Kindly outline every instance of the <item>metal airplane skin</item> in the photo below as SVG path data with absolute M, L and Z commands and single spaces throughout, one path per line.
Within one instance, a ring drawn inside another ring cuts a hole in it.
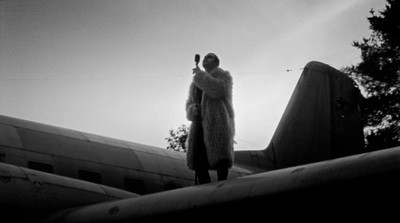
M 266 149 L 258 151 L 235 151 L 235 166 L 229 172 L 228 180 L 216 182 L 216 176 L 212 174 L 212 184 L 194 185 L 194 173 L 186 168 L 185 154 L 145 145 L 42 124 L 0 115 L 0 211 L 2 218 L 14 221 L 45 222 L 130 222 L 144 220 L 159 220 L 188 221 L 188 219 L 207 220 L 220 217 L 226 220 L 236 220 L 240 217 L 259 219 L 264 214 L 281 219 L 319 220 L 321 215 L 328 215 L 330 219 L 367 219 L 371 216 L 388 217 L 395 206 L 389 201 L 399 201 L 400 147 L 367 153 L 363 149 L 363 129 L 361 115 L 359 111 L 360 95 L 352 80 L 343 73 L 323 63 L 312 61 L 306 65 L 285 111 L 270 143 Z M 369 216 L 358 214 L 358 210 L 368 211 Z M 276 215 L 283 210 L 290 214 Z

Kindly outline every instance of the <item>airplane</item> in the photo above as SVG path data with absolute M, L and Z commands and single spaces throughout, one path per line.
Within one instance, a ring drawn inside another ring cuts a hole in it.
M 396 216 L 396 203 L 399 199 L 400 146 L 373 152 L 364 151 L 363 123 L 359 105 L 362 99 L 359 90 L 348 76 L 329 65 L 316 61 L 311 61 L 305 66 L 276 130 L 268 146 L 262 150 L 246 151 L 235 151 L 235 162 L 226 181 L 216 181 L 216 174 L 212 172 L 212 184 L 195 185 L 194 173 L 186 167 L 185 154 L 151 146 L 48 125 L 7 116 L 0 115 L 0 213 L 3 219 L 10 221 L 35 222 L 135 222 L 147 220 L 179 221 L 225 219 L 223 220 L 256 219 L 303 220 L 345 219 L 370 220 L 372 216 L 382 219 Z

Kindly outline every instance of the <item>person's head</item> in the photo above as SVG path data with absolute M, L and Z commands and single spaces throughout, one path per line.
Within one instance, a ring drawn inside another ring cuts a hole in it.
M 208 53 L 204 58 L 202 63 L 203 67 L 207 72 L 211 71 L 215 68 L 219 66 L 220 62 L 218 57 L 213 53 Z

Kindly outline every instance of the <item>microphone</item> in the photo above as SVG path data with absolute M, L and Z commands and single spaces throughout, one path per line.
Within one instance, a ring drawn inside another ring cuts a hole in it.
M 198 54 L 195 55 L 195 59 L 196 67 L 200 61 L 200 55 Z

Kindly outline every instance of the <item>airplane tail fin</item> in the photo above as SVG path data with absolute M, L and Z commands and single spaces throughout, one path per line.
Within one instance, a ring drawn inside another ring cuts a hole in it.
M 330 66 L 316 61 L 311 61 L 305 67 L 280 121 L 268 147 L 264 151 L 277 169 L 330 159 L 356 154 L 364 152 L 363 123 L 359 105 L 363 97 L 362 96 L 354 81 L 345 74 Z
M 245 163 L 245 165 L 252 165 L 264 170 L 272 170 L 331 159 L 355 154 L 364 152 L 364 141 L 362 117 L 360 111 L 359 105 L 363 97 L 352 79 L 345 74 L 330 66 L 316 61 L 310 61 L 305 67 L 272 138 L 267 148 L 261 151 L 237 151 L 235 154 L 235 163 Z

